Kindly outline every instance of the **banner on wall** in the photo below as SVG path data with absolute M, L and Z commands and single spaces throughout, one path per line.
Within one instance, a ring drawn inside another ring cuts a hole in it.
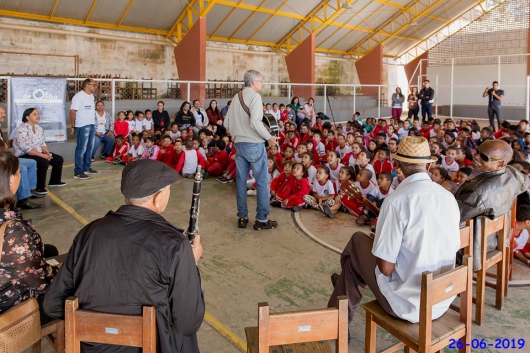
M 29 108 L 34 108 L 38 109 L 41 118 L 39 124 L 43 129 L 46 142 L 63 142 L 67 140 L 66 129 L 66 78 L 33 77 L 11 77 L 11 106 L 9 130 L 9 136 L 11 136 L 15 129 L 22 124 L 22 120 L 23 112 Z

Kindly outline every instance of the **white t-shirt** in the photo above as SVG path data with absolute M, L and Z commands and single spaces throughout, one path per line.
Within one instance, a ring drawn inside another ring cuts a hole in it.
M 458 205 L 453 195 L 439 184 L 432 182 L 427 173 L 416 173 L 406 178 L 391 195 L 386 198 L 381 208 L 379 219 L 384 221 L 377 224 L 372 252 L 374 256 L 391 263 L 395 263 L 395 271 L 389 276 L 385 276 L 376 265 L 375 271 L 378 287 L 387 300 L 395 314 L 399 317 L 412 323 L 417 323 L 419 319 L 421 286 L 421 279 L 423 271 L 430 271 L 435 276 L 453 269 L 455 265 L 455 254 L 460 245 L 460 213 Z M 448 309 L 455 295 L 433 306 L 432 316 L 433 320 L 443 315 Z
M 144 127 L 144 123 L 145 119 L 141 120 L 135 119 L 135 131 L 139 133 L 141 133 L 143 131 Z
M 275 113 L 273 109 L 271 109 L 266 113 L 273 115 L 277 121 L 280 120 L 280 112 L 279 108 Z
M 312 191 L 320 197 L 326 197 L 331 196 L 336 194 L 335 188 L 333 183 L 332 181 L 328 179 L 323 185 L 318 181 L 315 182 L 312 187 Z
M 408 136 L 409 130 L 405 130 L 404 128 L 400 128 L 398 131 L 398 136 L 400 140 L 404 137 L 407 136 Z
M 149 130 L 148 131 L 152 129 L 153 125 L 153 119 L 149 120 L 146 118 L 141 122 L 143 122 L 145 130 Z
M 523 229 L 520 233 L 519 237 L 514 238 L 516 245 L 514 250 L 522 250 L 525 246 L 527 243 L 529 238 L 529 234 L 527 230 L 525 229 Z
M 442 157 L 442 167 L 447 170 L 450 174 L 453 172 L 458 172 L 458 171 L 460 168 L 458 162 L 457 162 L 454 160 L 451 164 L 447 164 L 446 162 L 446 158 L 448 157 L 444 157 L 443 159 Z
M 329 168 L 330 172 L 330 179 L 333 183 L 334 182 L 339 179 L 339 177 L 340 169 L 344 166 L 343 164 L 339 162 L 336 168 L 337 169 L 332 169 L 328 163 L 325 165 Z
M 319 142 L 316 146 L 315 148 L 320 157 L 326 155 L 326 150 L 324 144 L 321 142 Z
M 274 170 L 272 174 L 271 173 L 267 173 L 268 183 L 268 185 L 270 185 L 272 180 L 275 178 L 280 175 L 280 174 L 279 170 L 275 169 L 277 170 Z
M 141 144 L 136 148 L 133 144 L 129 150 L 129 152 L 131 155 L 133 157 L 138 158 L 136 157 L 141 157 L 143 154 L 145 149 L 144 148 Z
M 336 150 L 339 154 L 341 159 L 346 155 L 344 154 L 351 152 L 351 148 L 350 146 L 346 144 L 344 148 L 341 148 L 340 145 L 336 147 L 335 152 Z
M 371 195 L 373 196 L 377 191 L 378 187 L 371 182 L 369 182 L 368 186 L 365 188 L 362 187 L 360 183 L 361 182 L 355 182 L 355 185 L 360 189 L 363 196 Z
M 395 134 L 391 134 L 393 135 L 389 137 L 387 133 L 386 135 L 386 143 L 388 144 L 391 138 L 394 138 L 399 140 L 398 136 L 394 133 Z
M 103 112 L 103 116 L 100 116 L 99 113 L 96 112 L 95 114 L 96 118 L 96 132 L 104 134 L 106 131 L 106 114 L 107 113 Z
M 376 191 L 375 194 L 373 194 L 374 197 L 378 199 L 384 199 L 394 192 L 394 190 L 391 186 L 389 189 L 387 193 L 385 194 L 383 194 L 380 188 L 381 187 L 376 187 Z
M 371 181 L 375 184 L 377 184 L 377 180 L 375 171 L 372 165 L 369 162 L 364 168 L 360 167 L 360 169 L 367 169 L 371 171 L 372 173 Z
M 129 134 L 135 131 L 136 127 L 136 122 L 133 118 L 133 120 L 127 120 L 127 122 L 129 126 Z
M 76 110 L 75 127 L 81 127 L 95 124 L 95 109 L 94 96 L 91 94 L 87 94 L 83 91 L 80 91 L 72 98 L 70 110 Z
M 191 150 L 184 150 L 185 155 L 184 157 L 185 159 L 182 170 L 182 174 L 195 174 L 197 169 L 198 164 L 198 160 L 197 151 L 193 149 Z
M 181 132 L 179 131 L 178 131 L 174 133 L 171 130 L 169 133 L 170 138 L 173 140 L 180 137 L 181 136 Z
M 296 152 L 293 157 L 294 157 L 295 161 L 298 163 L 302 163 L 302 158 L 303 157 L 299 156 L 298 152 Z

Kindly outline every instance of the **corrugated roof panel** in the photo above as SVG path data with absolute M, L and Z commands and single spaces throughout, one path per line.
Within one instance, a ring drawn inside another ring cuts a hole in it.
M 169 31 L 180 15 L 187 6 L 186 1 L 149 0 L 135 0 L 121 25 L 149 28 Z
M 322 1 L 316 0 L 308 0 L 300 1 L 302 0 L 294 1 L 289 1 L 285 0 L 286 6 L 282 7 L 282 12 L 286 12 L 303 16 L 306 16 L 314 10 Z
M 62 0 L 64 1 L 59 1 L 55 12 L 55 17 L 60 17 L 78 20 L 84 20 L 89 11 L 89 10 L 93 3 L 93 0 L 87 0 L 78 2 L 69 0 Z
M 299 24 L 299 20 L 282 17 L 275 16 L 257 33 L 253 40 L 257 41 L 272 42 L 277 43 L 285 37 L 293 28 Z
M 357 31 L 354 31 L 345 38 L 332 49 L 337 50 L 346 51 L 352 48 L 362 40 L 366 37 L 367 33 L 365 33 Z
M 447 19 L 454 19 L 458 15 L 464 11 L 476 5 L 477 5 L 476 1 L 465 0 L 459 1 L 455 0 L 451 0 L 443 4 L 443 6 L 438 7 L 431 12 L 431 14 L 440 17 Z
M 284 8 L 288 6 L 286 6 L 286 1 L 276 0 L 267 0 L 260 6 L 263 8 L 269 9 L 271 10 L 275 10 L 281 6 L 280 10 L 278 11 L 283 11 Z
M 241 27 L 237 33 L 235 33 L 233 37 L 237 39 L 249 39 L 250 35 L 254 33 L 272 16 L 264 13 L 254 13 L 250 19 L 246 23 L 246 24 Z
M 328 38 L 328 35 L 324 36 L 325 35 L 320 35 L 318 36 L 316 41 L 317 47 L 326 48 L 324 49 L 329 49 L 335 45 L 342 38 L 350 33 L 350 29 L 342 28 Z M 336 30 L 337 28 L 333 29 Z
M 206 24 L 207 28 L 207 36 L 211 36 L 219 26 L 227 17 L 234 8 L 216 5 L 212 8 L 210 13 L 214 13 L 215 16 L 208 15 Z
M 228 38 L 233 35 L 237 28 L 246 20 L 248 16 L 250 16 L 252 12 L 247 10 L 236 9 L 230 17 L 217 32 L 214 37 Z
M 5 9 L 3 10 L 22 12 L 41 15 L 50 15 L 54 4 L 54 0 L 41 0 L 37 1 L 33 0 L 20 0 L 16 1 L 12 0 L 0 0 L 0 9 Z
M 105 23 L 118 24 L 121 17 L 125 11 L 129 3 L 129 0 L 115 0 L 111 1 L 98 1 L 91 14 L 89 18 L 89 21 L 101 22 Z
M 264 0 L 243 0 L 242 3 L 242 4 L 247 5 L 258 7 L 263 1 Z
M 401 40 L 401 41 L 394 44 L 392 46 L 389 50 L 384 50 L 384 55 L 395 57 L 399 55 L 403 52 L 407 50 L 412 46 L 416 44 L 416 41 L 410 40 Z

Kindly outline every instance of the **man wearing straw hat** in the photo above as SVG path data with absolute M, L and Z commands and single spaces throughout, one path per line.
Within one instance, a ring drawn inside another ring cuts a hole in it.
M 454 268 L 455 256 L 460 244 L 459 229 L 459 210 L 454 195 L 436 183 L 432 182 L 427 172 L 427 165 L 435 161 L 436 157 L 431 157 L 428 141 L 423 137 L 411 137 L 403 137 L 399 145 L 397 153 L 393 155 L 406 178 L 400 184 L 392 194 L 386 198 L 381 208 L 374 239 L 362 232 L 355 232 L 341 254 L 341 274 L 331 276 L 335 288 L 328 303 L 329 307 L 336 306 L 337 296 L 346 295 L 349 301 L 349 321 L 351 321 L 366 289 L 370 288 L 384 310 L 391 315 L 415 323 L 419 321 L 420 294 L 421 274 L 425 271 L 431 271 L 436 275 Z M 449 309 L 452 298 L 433 306 L 433 320 L 439 317 Z

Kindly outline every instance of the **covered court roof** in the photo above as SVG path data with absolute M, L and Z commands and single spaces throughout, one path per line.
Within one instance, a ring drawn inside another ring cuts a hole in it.
M 286 55 L 309 35 L 315 32 L 317 52 L 344 55 L 358 60 L 380 44 L 384 44 L 384 55 L 391 58 L 414 57 L 421 54 L 423 45 L 427 51 L 435 40 L 446 37 L 499 4 L 504 0 L 315 0 L 82 0 L 0 0 L 0 16 L 5 16 L 33 20 L 159 35 L 174 43 L 178 43 L 199 17 L 207 17 L 207 40 L 270 47 Z

